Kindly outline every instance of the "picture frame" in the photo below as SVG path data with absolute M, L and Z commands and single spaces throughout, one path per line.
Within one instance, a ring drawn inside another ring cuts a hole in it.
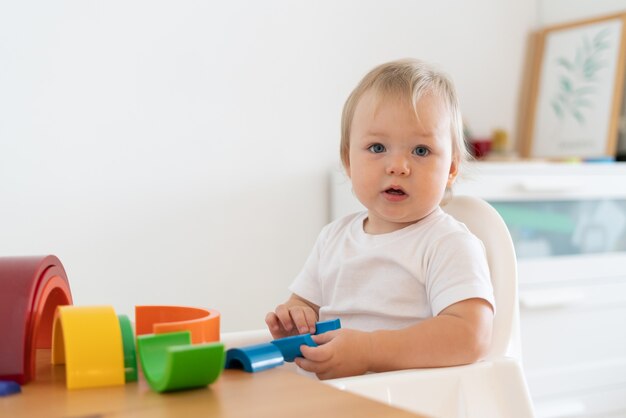
M 523 126 L 521 156 L 527 158 L 567 159 L 572 158 L 614 158 L 616 154 L 619 121 L 624 91 L 624 71 L 626 56 L 626 12 L 549 27 L 535 33 L 535 45 L 526 112 L 526 120 Z

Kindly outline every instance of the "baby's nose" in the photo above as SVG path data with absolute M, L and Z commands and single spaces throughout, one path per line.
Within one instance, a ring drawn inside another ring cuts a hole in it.
M 387 168 L 387 174 L 392 175 L 399 175 L 404 176 L 410 174 L 410 168 L 407 159 L 403 157 L 396 157 L 391 160 Z

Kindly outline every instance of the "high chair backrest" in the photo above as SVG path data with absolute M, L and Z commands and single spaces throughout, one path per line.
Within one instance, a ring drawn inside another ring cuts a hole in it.
M 517 289 L 517 266 L 515 252 L 511 237 L 507 227 L 500 215 L 493 207 L 480 198 L 469 196 L 453 196 L 446 204 L 442 205 L 442 209 L 466 225 L 468 229 L 482 241 L 485 248 L 490 270 L 496 306 L 491 346 L 487 359 L 502 356 L 509 356 L 521 361 L 521 346 L 519 330 L 519 313 Z

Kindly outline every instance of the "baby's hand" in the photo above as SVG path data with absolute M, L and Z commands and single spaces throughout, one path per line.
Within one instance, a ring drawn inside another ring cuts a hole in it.
M 292 301 L 288 301 L 287 303 L 277 306 L 275 312 L 271 312 L 266 315 L 265 321 L 274 339 L 277 339 L 299 334 L 314 333 L 317 320 L 317 314 L 313 308 L 299 304 L 289 303 Z
M 321 380 L 342 377 L 360 375 L 368 371 L 371 355 L 371 344 L 370 333 L 347 329 L 340 329 L 313 336 L 314 341 L 320 346 L 316 347 L 301 346 L 301 351 L 304 357 L 295 358 L 296 364 L 304 370 L 315 373 Z

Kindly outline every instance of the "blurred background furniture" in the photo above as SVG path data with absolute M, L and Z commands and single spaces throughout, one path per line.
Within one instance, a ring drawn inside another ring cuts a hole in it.
M 479 196 L 490 202 L 503 217 L 511 233 L 517 253 L 523 363 L 537 416 L 541 418 L 568 417 L 626 417 L 626 333 L 623 328 L 626 317 L 626 163 L 548 163 L 544 162 L 504 163 L 486 162 L 469 164 L 465 177 L 458 182 L 456 193 Z

